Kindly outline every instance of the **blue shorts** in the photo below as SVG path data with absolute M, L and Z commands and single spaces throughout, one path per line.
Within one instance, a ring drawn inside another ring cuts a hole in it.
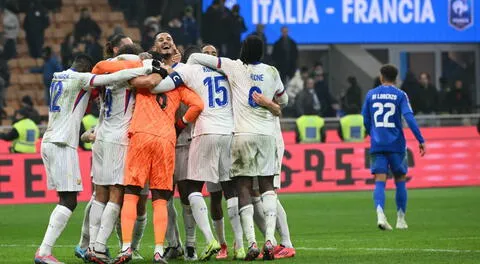
M 408 171 L 408 167 L 407 158 L 406 152 L 402 153 L 393 153 L 382 152 L 378 153 L 374 153 L 370 154 L 371 160 L 371 174 L 388 174 L 390 169 L 394 176 L 399 176 L 406 175 Z

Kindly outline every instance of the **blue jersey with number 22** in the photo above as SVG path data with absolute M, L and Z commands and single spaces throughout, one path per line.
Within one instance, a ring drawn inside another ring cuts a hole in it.
M 388 86 L 380 85 L 367 93 L 362 110 L 362 114 L 364 118 L 365 127 L 371 138 L 371 153 L 386 152 L 393 152 L 402 153 L 406 151 L 406 143 L 402 125 L 402 115 L 412 114 L 413 112 L 406 93 L 394 86 Z

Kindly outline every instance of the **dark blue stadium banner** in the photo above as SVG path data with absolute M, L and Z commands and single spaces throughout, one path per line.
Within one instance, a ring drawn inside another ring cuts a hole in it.
M 280 29 L 284 25 L 289 27 L 291 37 L 300 44 L 336 44 L 359 43 L 465 43 L 480 42 L 480 22 L 478 18 L 480 14 L 480 1 L 470 0 L 226 0 L 226 6 L 230 7 L 236 4 L 240 4 L 240 13 L 244 18 L 248 31 L 243 36 L 255 31 L 255 25 L 260 23 L 266 25 L 265 32 L 269 44 L 274 43 L 280 36 Z M 203 0 L 203 11 L 207 10 L 214 0 Z

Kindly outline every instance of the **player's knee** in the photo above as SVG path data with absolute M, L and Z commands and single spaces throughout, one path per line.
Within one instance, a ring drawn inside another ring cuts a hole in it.
M 108 202 L 109 198 L 109 190 L 108 186 L 106 186 L 96 185 L 96 193 L 95 200 L 99 202 L 104 203 Z
M 127 194 L 130 194 L 139 195 L 141 192 L 143 188 L 138 186 L 137 186 L 130 185 L 126 186 L 124 191 L 126 195 Z
M 233 184 L 231 181 L 227 181 L 229 182 L 223 182 L 221 183 L 223 192 L 224 194 L 225 199 L 227 200 L 232 198 L 237 197 L 237 193 Z
M 77 192 L 60 192 L 59 195 L 59 205 L 65 206 L 66 207 L 71 211 L 73 212 L 75 209 L 77 205 Z
M 152 194 L 152 201 L 159 200 L 157 199 L 162 199 L 167 201 L 171 199 L 173 195 L 173 191 L 167 190 L 159 190 L 153 189 L 151 190 Z
M 386 181 L 387 177 L 387 174 L 381 173 L 380 174 L 376 174 L 374 175 L 375 179 L 375 181 Z
M 406 181 L 406 175 L 404 174 L 400 175 L 395 175 L 395 182 L 401 182 Z
M 122 204 L 123 202 L 123 186 L 115 185 L 117 186 L 112 186 L 110 190 L 109 201 L 112 202 L 116 204 Z
M 268 191 L 272 191 L 274 190 L 273 185 L 273 176 L 266 176 L 262 177 L 258 177 L 259 189 L 260 193 L 264 193 Z

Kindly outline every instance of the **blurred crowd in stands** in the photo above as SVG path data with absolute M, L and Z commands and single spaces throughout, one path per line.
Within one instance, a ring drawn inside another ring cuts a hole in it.
M 225 5 L 225 0 L 214 0 L 204 13 L 201 9 L 201 1 L 195 0 L 174 1 L 170 0 L 107 0 L 112 10 L 123 12 L 127 25 L 140 28 L 141 34 L 140 45 L 146 50 L 153 46 L 155 34 L 160 31 L 170 31 L 180 51 L 190 45 L 209 43 L 215 45 L 219 50 L 221 55 L 236 59 L 239 53 L 242 34 L 253 34 L 260 37 L 267 43 L 263 25 L 257 25 L 255 31 L 248 32 L 238 4 L 228 9 Z M 10 78 L 8 60 L 17 57 L 16 44 L 20 31 L 24 29 L 30 57 L 35 58 L 43 58 L 44 62 L 43 66 L 29 69 L 33 73 L 43 73 L 43 80 L 45 87 L 45 102 L 49 101 L 49 87 L 53 72 L 68 68 L 76 54 L 84 51 L 97 61 L 103 60 L 102 29 L 92 17 L 89 8 L 81 8 L 79 18 L 75 23 L 73 31 L 65 34 L 59 54 L 55 54 L 50 46 L 44 46 L 45 30 L 50 26 L 51 13 L 59 12 L 62 7 L 62 0 L 0 0 L 0 14 L 3 24 L 0 46 L 0 116 L 4 115 L 5 97 Z M 283 27 L 269 54 L 266 47 L 263 61 L 276 66 L 287 89 L 289 103 L 284 116 L 291 117 L 312 114 L 328 117 L 342 116 L 346 113 L 359 112 L 362 105 L 363 96 L 370 87 L 360 87 L 354 75 L 347 78 L 349 87 L 337 97 L 332 96 L 331 90 L 335 87 L 329 87 L 323 65 L 319 62 L 309 66 L 298 65 L 299 55 L 297 44 L 290 36 L 288 27 Z M 428 73 L 423 73 L 418 76 L 408 72 L 400 87 L 408 94 L 415 112 L 424 114 L 443 113 L 470 113 L 473 109 L 470 92 L 464 83 L 464 79 L 453 76 L 443 77 L 440 81 L 442 87 L 435 87 Z M 111 35 L 123 33 L 123 28 L 117 25 Z M 18 13 L 26 13 L 21 29 Z M 377 81 L 372 87 L 378 85 Z

